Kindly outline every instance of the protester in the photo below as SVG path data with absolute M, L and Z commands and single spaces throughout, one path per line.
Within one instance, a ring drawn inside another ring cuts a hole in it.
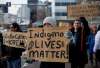
M 3 44 L 3 37 L 1 32 L 0 34 L 0 67 L 3 68 L 7 68 L 7 62 L 5 61 L 7 61 L 6 57 L 5 46 Z
M 93 51 L 94 51 L 96 58 L 96 65 L 98 68 L 98 62 L 100 62 L 100 26 L 99 24 L 97 35 L 96 33 L 95 39 L 95 43 Z
M 72 58 L 71 63 L 71 68 L 84 68 L 86 63 L 88 62 L 87 49 L 87 45 L 86 44 L 87 38 L 89 34 L 90 30 L 89 31 L 88 23 L 84 17 L 80 17 L 79 19 L 75 20 L 74 25 L 74 32 L 73 30 L 74 41 L 75 41 L 73 46 L 72 49 L 73 47 L 72 52 L 72 57 L 71 60 Z
M 90 27 L 91 31 L 88 38 L 88 43 L 87 41 L 88 46 L 89 58 L 91 65 L 93 66 L 94 63 L 93 60 L 94 62 L 93 57 L 93 53 L 94 55 L 93 50 L 95 42 L 95 35 L 97 31 L 97 27 L 96 24 L 91 24 Z
M 8 59 L 7 68 L 21 68 L 21 57 L 22 53 L 24 50 L 25 49 L 12 47 L 7 47 L 7 57 Z M 15 32 L 21 32 L 19 25 L 15 22 L 16 23 L 12 23 L 10 27 L 10 31 Z
M 55 62 L 41 62 L 40 67 L 41 68 L 65 68 L 65 63 Z M 54 18 L 50 17 L 46 17 L 43 22 L 43 27 L 48 27 L 46 28 L 51 27 L 56 27 L 57 25 L 56 24 L 56 20 Z

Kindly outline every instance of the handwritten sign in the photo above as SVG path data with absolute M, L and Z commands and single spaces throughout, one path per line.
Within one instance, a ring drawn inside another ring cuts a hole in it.
M 64 33 L 66 30 L 66 28 L 58 27 L 54 27 L 56 28 L 35 28 L 29 29 L 28 34 L 28 40 L 27 38 L 28 42 L 27 40 L 28 45 L 27 43 L 28 47 L 28 54 L 29 58 L 41 61 L 50 62 L 68 62 L 69 56 L 69 48 L 68 43 L 69 43 L 68 39 L 64 37 Z
M 100 16 L 100 11 L 99 13 L 100 9 L 100 5 L 90 4 L 85 4 L 81 5 L 79 4 L 77 5 L 69 5 L 68 8 L 68 16 L 72 18 L 77 18 L 83 16 L 89 19 L 89 18 L 93 18 L 97 16 Z M 94 10 L 95 10 L 95 11 L 94 12 Z
M 6 46 L 18 48 L 26 48 L 26 34 L 25 33 L 17 32 L 4 32 L 3 35 L 3 42 Z

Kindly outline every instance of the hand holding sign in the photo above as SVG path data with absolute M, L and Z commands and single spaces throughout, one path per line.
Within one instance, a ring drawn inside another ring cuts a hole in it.
M 30 58 L 41 61 L 52 62 L 68 62 L 68 57 L 69 59 L 68 52 L 68 44 L 67 40 L 64 36 L 64 32 L 66 31 L 66 27 L 65 29 L 61 27 L 62 28 L 58 27 L 54 27 L 56 28 L 38 28 L 30 29 L 28 33 L 28 35 L 31 35 L 29 36 L 28 37 L 28 46 L 29 54 L 28 54 Z

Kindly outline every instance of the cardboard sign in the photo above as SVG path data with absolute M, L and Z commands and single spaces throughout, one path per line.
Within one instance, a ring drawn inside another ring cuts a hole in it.
M 72 18 L 77 18 L 83 16 L 89 19 L 90 17 L 90 19 L 95 17 L 100 16 L 100 5 L 90 4 L 81 4 L 83 5 L 77 4 L 79 5 L 69 5 L 68 8 L 68 16 Z M 95 10 L 95 11 L 94 12 L 94 10 Z
M 18 48 L 26 48 L 26 33 L 16 32 L 4 32 L 3 35 L 3 42 L 6 46 Z
M 37 28 L 29 29 L 28 33 L 28 37 L 27 41 L 28 49 L 27 47 L 28 51 L 28 54 L 29 58 L 34 59 L 39 61 L 52 62 L 68 62 L 69 60 L 69 47 L 68 45 L 69 41 L 66 37 L 65 39 L 64 32 L 66 32 L 67 29 L 65 28 L 60 27 L 56 27 L 54 28 Z

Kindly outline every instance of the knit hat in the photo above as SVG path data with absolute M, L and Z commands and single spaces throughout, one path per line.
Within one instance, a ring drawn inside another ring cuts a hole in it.
M 56 20 L 52 17 L 46 17 L 43 22 L 43 26 L 44 25 L 47 23 L 53 26 L 56 26 Z

